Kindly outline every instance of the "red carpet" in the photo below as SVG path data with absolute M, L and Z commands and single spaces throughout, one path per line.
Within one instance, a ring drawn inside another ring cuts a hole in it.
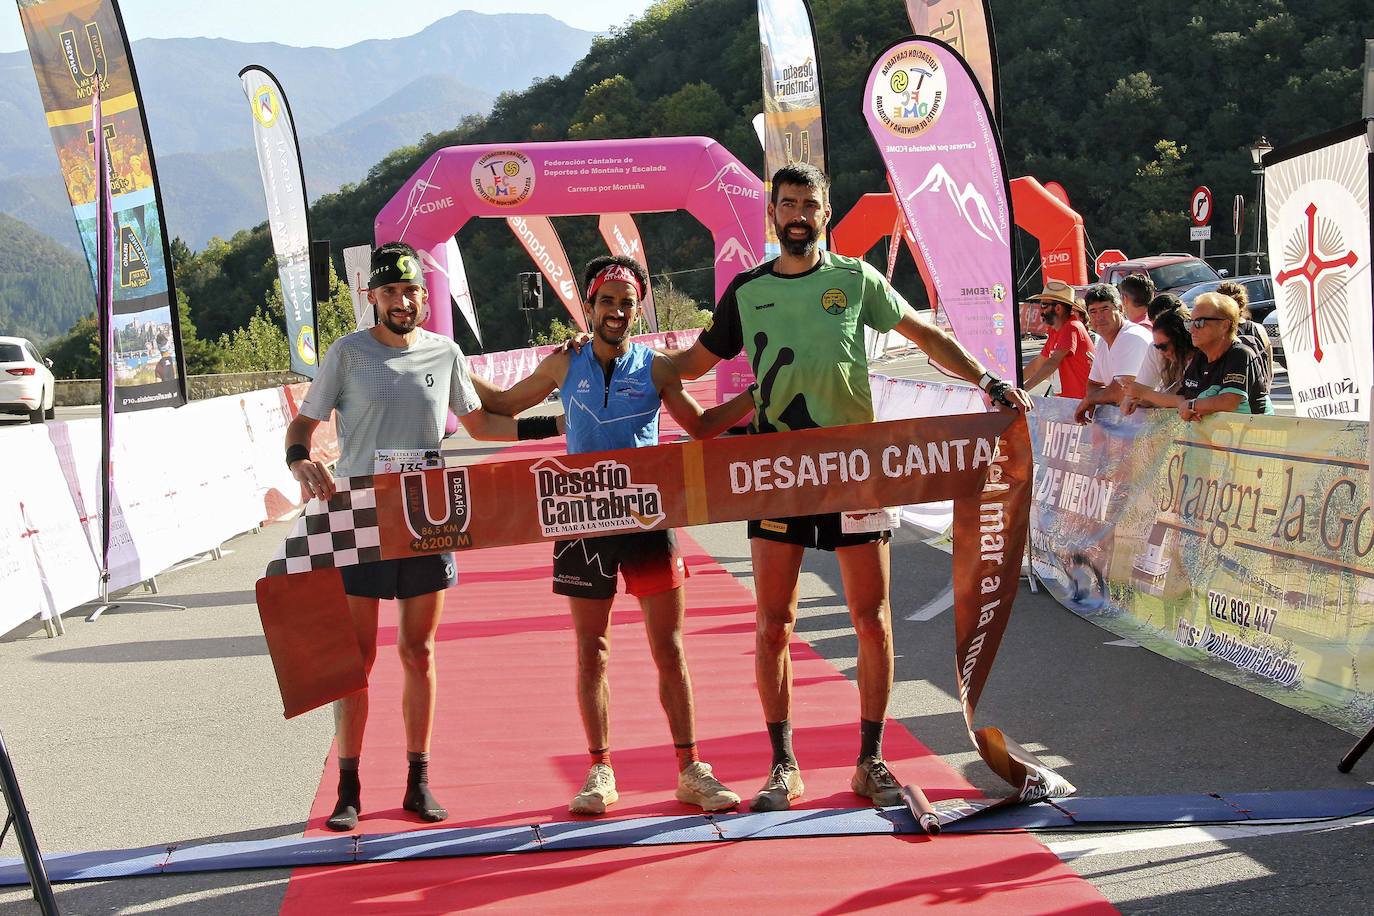
M 281 912 L 290 914 L 437 913 L 483 908 L 528 912 L 709 911 L 834 913 L 944 905 L 970 912 L 1029 913 L 1115 912 L 1093 887 L 1027 835 L 920 838 L 864 837 L 771 840 L 385 863 L 294 871 Z M 435 794 L 454 814 L 446 826 L 509 825 L 571 820 L 566 804 L 580 788 L 588 764 L 575 700 L 574 638 L 563 599 L 550 593 L 550 545 L 469 552 L 459 557 L 461 583 L 449 593 L 437 653 L 441 681 L 430 778 Z M 684 533 L 689 568 L 686 644 L 694 682 L 700 750 L 722 780 L 747 799 L 763 781 L 770 754 L 753 683 L 753 607 L 751 594 Z M 676 765 L 636 602 L 622 596 L 614 607 L 611 657 L 612 747 L 621 801 L 609 810 L 612 818 L 700 813 L 673 800 Z M 799 639 L 793 644 L 795 745 L 808 789 L 801 807 L 857 807 L 862 801 L 847 788 L 857 747 L 857 688 Z M 401 677 L 395 654 L 395 608 L 384 602 L 378 661 L 371 680 L 372 711 L 362 764 L 364 833 L 419 829 L 424 826 L 400 809 L 406 771 L 399 708 Z M 893 721 L 887 731 L 886 754 L 899 778 L 922 785 L 934 799 L 975 794 L 965 781 Z M 334 799 L 335 767 L 332 752 L 311 815 L 309 834 L 320 834 Z M 518 445 L 507 452 L 561 451 L 561 439 L 557 447 Z

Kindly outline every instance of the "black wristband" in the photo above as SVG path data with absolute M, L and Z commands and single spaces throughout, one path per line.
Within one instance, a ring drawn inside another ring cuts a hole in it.
M 535 417 L 519 418 L 516 422 L 518 440 L 524 440 L 540 439 L 558 436 L 557 416 L 537 416 Z
M 308 460 L 310 457 L 310 450 L 307 446 L 299 444 L 293 444 L 286 449 L 286 463 L 289 469 L 296 462 L 300 460 Z
M 1011 400 L 1008 394 L 1012 387 L 1009 383 L 991 376 L 991 381 L 985 390 L 989 397 L 993 402 L 1014 410 L 1017 409 L 1017 405 Z

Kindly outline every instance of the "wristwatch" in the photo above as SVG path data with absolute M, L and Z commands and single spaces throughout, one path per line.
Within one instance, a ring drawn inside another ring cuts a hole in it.
M 1198 413 L 1196 403 L 1197 403 L 1195 398 L 1193 399 L 1189 399 L 1187 402 L 1188 409 L 1193 413 Z

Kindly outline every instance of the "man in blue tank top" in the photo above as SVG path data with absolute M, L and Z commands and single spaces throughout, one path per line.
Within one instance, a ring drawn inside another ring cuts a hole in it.
M 569 806 L 577 814 L 601 814 L 618 799 L 610 755 L 608 667 L 610 612 L 620 574 L 625 578 L 626 590 L 638 598 L 659 677 L 660 694 L 678 757 L 677 799 L 711 812 L 735 807 L 741 799 L 713 776 L 711 767 L 697 758 L 693 694 L 681 638 L 685 607 L 683 583 L 688 574 L 671 529 L 557 541 L 555 545 L 553 591 L 569 598 L 577 640 L 578 660 L 578 701 L 592 763 L 584 787 Z M 694 438 L 711 438 L 747 417 L 753 408 L 752 390 L 707 411 L 686 392 L 672 363 L 660 354 L 628 339 L 649 281 L 645 269 L 631 258 L 604 256 L 591 261 L 585 273 L 591 346 L 554 352 L 529 377 L 505 392 L 484 394 L 484 403 L 498 413 L 515 414 L 545 399 L 556 387 L 561 393 L 569 454 L 657 445 L 660 403 Z M 521 426 L 537 437 L 553 431 Z M 520 424 L 536 424 L 534 417 Z

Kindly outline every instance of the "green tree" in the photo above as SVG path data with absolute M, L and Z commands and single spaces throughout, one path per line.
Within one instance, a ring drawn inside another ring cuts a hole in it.
M 284 303 L 279 279 L 274 284 L 265 304 L 250 317 L 247 326 L 220 337 L 218 345 L 223 354 L 224 372 L 252 372 L 286 370 L 290 368 L 290 349 L 285 332 Z M 322 355 L 337 338 L 356 329 L 350 290 L 330 264 L 329 275 L 329 298 L 315 305 L 317 352 Z
M 589 88 L 568 131 L 569 137 L 576 140 L 601 139 L 633 136 L 642 129 L 642 106 L 632 81 L 620 74 L 599 82 Z
M 653 293 L 656 314 L 660 330 L 683 330 L 707 326 L 712 316 L 710 311 L 702 309 L 696 301 L 667 281 L 654 286 Z
M 99 327 L 93 313 L 79 319 L 67 333 L 51 345 L 46 355 L 53 361 L 53 372 L 57 378 L 82 379 L 98 378 L 100 374 Z

